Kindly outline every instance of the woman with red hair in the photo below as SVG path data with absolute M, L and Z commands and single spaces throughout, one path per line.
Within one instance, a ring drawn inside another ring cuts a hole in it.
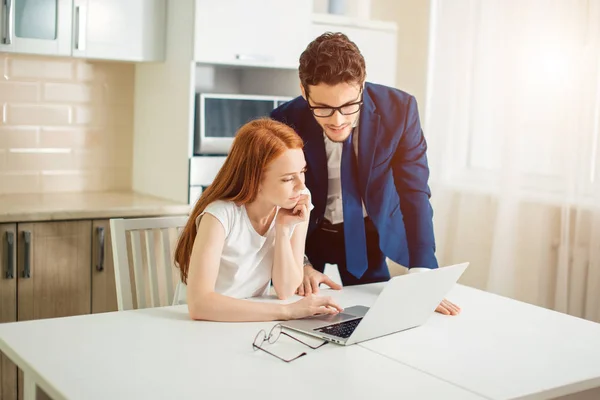
M 181 281 L 187 285 L 186 292 L 189 314 L 194 319 L 220 321 L 261 321 L 294 319 L 320 314 L 333 314 L 342 310 L 330 297 L 310 296 L 289 305 L 246 301 L 242 299 L 267 294 L 271 281 L 279 299 L 285 299 L 294 294 L 303 279 L 303 256 L 311 204 L 304 180 L 306 165 L 303 153 L 303 141 L 290 126 L 270 119 L 258 119 L 245 124 L 237 133 L 229 155 L 213 182 L 201 195 L 181 235 L 175 254 L 175 262 L 181 272 Z

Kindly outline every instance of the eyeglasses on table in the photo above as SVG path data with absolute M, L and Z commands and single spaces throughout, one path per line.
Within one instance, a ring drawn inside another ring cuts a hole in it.
M 308 354 L 304 352 L 290 359 L 286 359 L 275 354 L 263 347 L 264 343 L 274 344 L 282 335 L 284 335 L 312 349 L 318 349 L 329 342 L 325 341 L 317 346 L 313 346 L 285 332 L 281 324 L 277 324 L 267 333 L 263 328 L 258 332 L 253 342 L 252 346 L 254 351 L 261 350 L 287 363 L 288 363 Z

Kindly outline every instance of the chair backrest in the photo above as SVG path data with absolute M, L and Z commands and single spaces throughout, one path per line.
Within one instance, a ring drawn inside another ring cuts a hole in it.
M 170 305 L 174 297 L 175 285 L 180 281 L 178 271 L 174 264 L 173 251 L 180 233 L 188 220 L 187 216 L 126 219 L 118 218 L 110 220 L 115 277 L 118 307 L 119 311 L 140 308 L 154 307 Z

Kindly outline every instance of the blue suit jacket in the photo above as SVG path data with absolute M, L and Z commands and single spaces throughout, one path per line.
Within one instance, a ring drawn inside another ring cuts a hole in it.
M 396 89 L 376 84 L 366 83 L 363 93 L 364 102 L 359 121 L 358 157 L 359 173 L 358 181 L 367 213 L 377 229 L 380 239 L 380 248 L 387 257 L 404 266 L 436 268 L 435 245 L 432 220 L 433 212 L 429 201 L 430 191 L 428 184 L 429 172 L 426 154 L 427 145 L 421 129 L 416 102 L 413 96 Z M 307 163 L 306 184 L 311 192 L 314 206 L 309 223 L 309 236 L 324 216 L 328 187 L 328 175 L 326 153 L 322 128 L 316 121 L 303 98 L 299 97 L 280 106 L 272 112 L 271 117 L 292 126 L 305 142 L 304 150 Z

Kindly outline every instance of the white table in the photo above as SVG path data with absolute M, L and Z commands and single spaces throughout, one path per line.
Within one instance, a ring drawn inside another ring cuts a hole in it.
M 189 320 L 186 306 L 171 307 L 14 323 L 0 325 L 0 349 L 25 372 L 27 393 L 25 399 L 33 399 L 36 384 L 55 399 L 207 399 L 311 399 L 339 397 L 353 399 L 381 399 L 416 398 L 481 400 L 480 396 L 358 346 L 341 347 L 330 343 L 316 350 L 308 349 L 306 356 L 287 364 L 261 351 L 253 351 L 251 344 L 260 328 L 270 329 L 275 323 L 214 323 Z M 282 337 L 271 349 L 277 349 L 280 342 L 293 340 Z M 295 347 L 287 350 L 306 350 L 301 344 Z
M 289 398 L 294 399 L 343 397 L 361 399 L 370 398 L 469 399 L 548 398 L 600 386 L 600 325 L 457 285 L 448 297 L 464 309 L 459 317 L 447 317 L 436 314 L 422 327 L 349 347 L 329 344 L 289 364 L 284 363 L 262 352 L 254 352 L 251 347 L 254 336 L 261 328 L 270 329 L 275 323 L 229 324 L 189 321 L 186 306 L 170 307 L 57 319 L 41 320 L 0 325 L 0 350 L 6 354 L 24 371 L 29 396 L 36 384 L 56 399 L 184 398 Z M 347 288 L 342 291 L 328 291 L 345 307 L 357 304 L 371 305 L 384 284 L 374 284 Z M 290 350 L 282 338 L 272 349 Z
M 360 346 L 377 352 L 400 362 L 491 399 L 547 399 L 597 388 L 593 393 L 589 393 L 583 398 L 600 399 L 600 324 L 577 318 L 457 284 L 448 297 L 462 307 L 462 313 L 457 317 L 449 318 L 435 313 L 423 327 L 362 343 Z

